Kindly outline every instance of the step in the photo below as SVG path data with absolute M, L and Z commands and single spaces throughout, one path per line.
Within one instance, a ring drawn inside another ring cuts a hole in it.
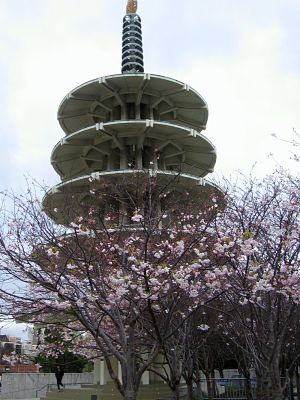
M 89 397 L 93 394 L 99 393 L 97 391 L 93 390 L 92 391 L 88 390 L 82 390 L 78 389 L 77 391 L 71 390 L 66 390 L 59 392 L 58 390 L 54 391 L 47 392 L 46 397 L 47 399 L 52 400 L 58 397 L 58 398 L 73 397 L 74 399 L 79 398 L 83 396 L 89 396 Z
M 91 400 L 92 395 L 96 395 L 98 399 L 105 400 L 110 400 L 114 399 L 118 400 L 122 400 L 122 395 L 118 392 L 111 392 L 113 391 L 105 392 L 100 390 L 86 389 L 77 389 L 69 390 L 67 389 L 60 392 L 58 390 L 49 392 L 47 393 L 46 400 Z
M 75 399 L 86 400 L 91 400 L 91 395 L 82 394 L 81 397 L 76 398 L 78 397 L 67 396 L 65 392 L 63 396 L 55 397 L 51 397 L 51 400 L 71 400 Z M 158 400 L 171 399 L 171 394 L 167 396 L 163 395 L 161 396 L 157 396 L 152 394 L 148 394 L 148 395 L 141 396 L 137 396 L 137 400 Z M 108 395 L 104 396 L 100 393 L 96 394 L 95 392 L 95 395 L 97 395 L 97 400 L 123 400 L 123 398 L 121 395 L 117 396 Z M 39 400 L 49 400 L 48 396 L 47 398 L 42 398 Z
M 146 392 L 156 392 L 158 393 L 163 392 L 163 393 L 167 392 L 171 392 L 171 389 L 165 384 L 150 384 L 148 385 L 141 385 L 139 389 L 139 393 Z M 112 391 L 117 391 L 117 390 L 114 384 L 108 383 L 110 384 L 101 385 L 93 384 L 95 385 L 90 385 L 86 384 L 82 385 L 82 389 L 89 389 L 104 390 L 105 392 Z
M 64 397 L 51 397 L 51 400 L 71 400 L 75 399 L 82 400 L 91 400 L 92 395 L 83 395 L 80 397 L 73 398 L 75 397 L 65 395 Z M 121 395 L 117 397 L 115 396 L 110 395 L 104 396 L 100 394 L 93 394 L 97 396 L 95 400 L 123 400 L 123 398 Z M 49 400 L 49 398 L 47 397 L 45 398 L 41 398 L 41 400 Z M 155 398 L 151 397 L 152 398 L 148 400 L 155 400 Z
M 71 389 L 73 388 L 62 390 L 60 393 L 57 389 L 49 391 L 46 396 L 45 400 L 91 400 L 92 395 L 97 396 L 97 400 L 122 400 L 122 396 L 112 383 L 105 385 L 85 385 L 80 389 Z M 152 384 L 148 385 L 142 385 L 139 390 L 137 396 L 137 400 L 149 400 L 166 399 L 171 398 L 172 394 L 171 390 L 167 385 L 163 384 Z

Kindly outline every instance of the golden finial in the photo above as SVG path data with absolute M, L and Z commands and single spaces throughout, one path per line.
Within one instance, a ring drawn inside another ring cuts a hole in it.
M 137 0 L 128 0 L 126 12 L 128 14 L 133 13 L 131 14 L 135 14 L 137 10 Z

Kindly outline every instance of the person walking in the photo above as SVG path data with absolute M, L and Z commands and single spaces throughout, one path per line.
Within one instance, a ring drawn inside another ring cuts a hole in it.
M 60 386 L 64 387 L 64 384 L 62 383 L 62 379 L 64 375 L 64 372 L 61 366 L 57 366 L 55 370 L 55 375 L 57 383 L 57 387 L 59 391 L 61 391 Z

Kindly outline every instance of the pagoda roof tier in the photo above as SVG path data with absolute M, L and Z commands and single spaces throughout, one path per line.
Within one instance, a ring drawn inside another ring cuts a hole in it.
M 192 192 L 199 204 L 203 201 L 207 201 L 212 198 L 212 193 L 216 192 L 221 193 L 220 189 L 212 183 L 202 178 L 196 177 L 192 175 L 171 171 L 151 170 L 135 170 L 129 169 L 124 170 L 97 172 L 60 183 L 47 192 L 43 200 L 43 207 L 48 216 L 57 223 L 68 225 L 74 220 L 75 216 L 85 215 L 88 207 L 96 207 L 100 209 L 107 206 L 108 198 L 102 194 L 115 192 L 116 185 L 125 185 L 130 186 L 130 182 L 134 182 L 134 185 L 138 185 L 142 186 L 143 182 L 151 177 L 155 177 L 157 187 L 168 187 L 168 193 L 174 191 L 179 193 Z
M 120 167 L 120 159 L 122 152 L 128 154 L 131 147 L 143 149 L 147 156 L 143 158 L 144 168 L 151 168 L 153 158 L 160 158 L 157 165 L 166 170 L 172 170 L 202 177 L 213 171 L 216 160 L 216 151 L 214 146 L 205 136 L 193 129 L 170 123 L 151 120 L 127 120 L 102 123 L 98 123 L 73 133 L 64 138 L 54 147 L 51 157 L 51 163 L 58 174 L 65 180 L 99 171 L 115 170 L 128 168 L 128 161 Z
M 128 115 L 128 104 L 134 104 L 138 107 L 143 106 L 154 119 L 177 123 L 200 131 L 206 128 L 208 116 L 208 109 L 207 104 L 198 92 L 186 84 L 168 77 L 146 73 L 132 74 L 125 74 L 112 75 L 92 80 L 79 86 L 68 93 L 61 103 L 58 110 L 58 119 L 62 128 L 67 135 L 92 125 L 96 123 L 130 119 Z M 136 115 L 133 119 L 139 119 Z

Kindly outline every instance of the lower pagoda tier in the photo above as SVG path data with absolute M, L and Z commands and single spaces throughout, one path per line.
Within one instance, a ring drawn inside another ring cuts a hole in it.
M 184 202 L 179 199 L 190 195 L 199 209 L 204 203 L 208 206 L 212 204 L 212 199 L 220 194 L 218 187 L 204 179 L 195 176 L 174 171 L 151 170 L 129 170 L 97 172 L 66 181 L 53 187 L 44 197 L 43 206 L 46 213 L 57 223 L 68 225 L 83 215 L 87 215 L 91 209 L 104 221 L 107 217 L 116 216 L 119 225 L 133 225 L 131 218 L 138 208 L 142 208 L 144 200 L 140 200 L 150 182 L 153 192 L 151 197 L 161 194 L 161 198 L 156 204 L 158 213 L 163 212 L 170 203 L 174 204 L 174 195 L 177 199 L 176 204 L 179 209 Z

